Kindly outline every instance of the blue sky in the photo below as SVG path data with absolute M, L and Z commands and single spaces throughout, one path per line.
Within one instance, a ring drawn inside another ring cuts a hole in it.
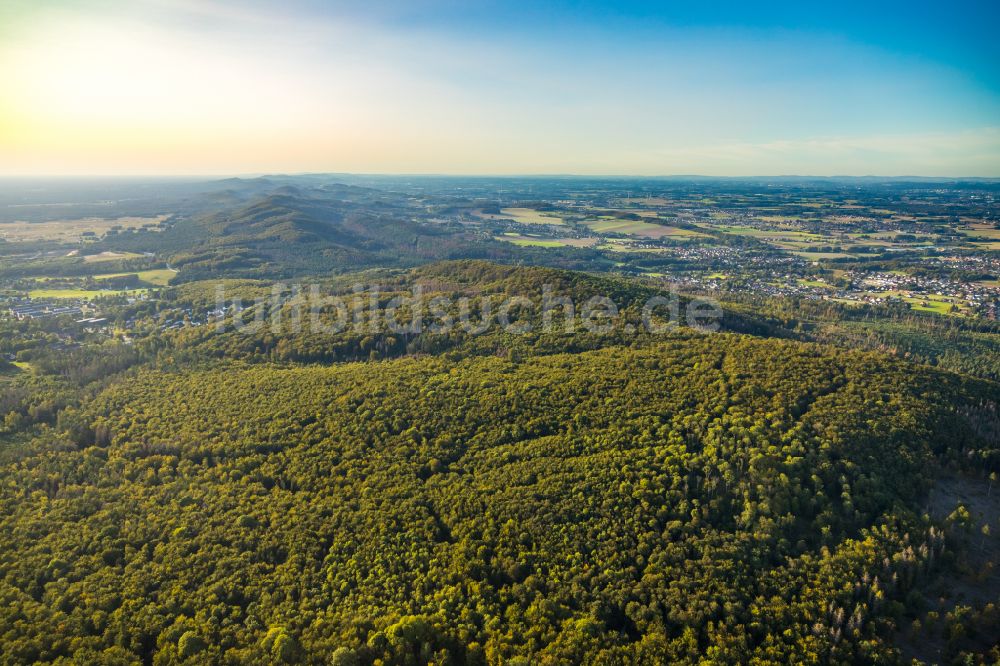
M 6 173 L 236 173 L 325 171 L 457 173 L 706 174 L 712 175 L 839 174 L 1000 176 L 1000 42 L 994 34 L 1000 18 L 998 3 L 584 2 L 367 2 L 184 0 L 69 0 L 44 3 L 11 0 L 0 13 L 0 84 L 11 93 L 0 100 L 0 170 Z

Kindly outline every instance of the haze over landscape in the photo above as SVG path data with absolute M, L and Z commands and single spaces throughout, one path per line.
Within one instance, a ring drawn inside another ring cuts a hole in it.
M 798 3 L 493 2 L 469 3 L 435 0 L 346 3 L 206 0 L 56 1 L 7 0 L 0 9 L 0 173 L 15 175 L 233 174 L 307 172 L 537 174 L 865 175 L 1000 176 L 1000 52 L 993 27 L 1000 18 L 995 2 Z

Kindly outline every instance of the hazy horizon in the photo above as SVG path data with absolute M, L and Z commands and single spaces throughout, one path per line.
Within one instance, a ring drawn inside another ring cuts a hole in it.
M 388 172 L 310 171 L 306 172 L 214 173 L 82 173 L 78 174 L 58 173 L 0 173 L 0 180 L 125 180 L 129 179 L 215 181 L 234 179 L 244 179 L 331 177 L 414 178 L 497 179 L 547 179 L 674 180 L 694 179 L 709 180 L 871 180 L 984 181 L 1000 181 L 1000 176 L 889 174 L 833 174 L 829 175 L 768 173 L 756 174 L 719 175 L 698 173 L 650 174 L 628 173 L 502 173 Z
M 224 0 L 139 0 L 125 5 L 107 0 L 62 0 L 44 4 L 13 0 L 0 9 L 0 83 L 7 92 L 0 101 L 0 176 L 205 176 L 322 173 L 421 175 L 666 177 L 670 174 L 716 177 L 900 175 L 949 178 L 1000 177 L 1000 52 L 991 30 L 1000 11 L 990 3 L 850 3 L 821 8 L 782 2 L 756 6 L 730 2 L 693 6 L 637 2 L 530 3 L 382 2 L 360 6 L 299 0 L 281 4 Z

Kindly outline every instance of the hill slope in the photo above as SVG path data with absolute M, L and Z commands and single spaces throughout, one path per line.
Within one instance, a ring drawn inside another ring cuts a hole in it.
M 428 222 L 421 202 L 396 194 L 337 184 L 320 187 L 278 186 L 265 180 L 233 183 L 233 187 L 201 196 L 191 212 L 179 217 L 154 237 L 131 234 L 107 237 L 96 249 L 145 252 L 153 245 L 157 253 L 181 270 L 180 281 L 225 277 L 257 277 L 278 278 L 323 274 L 375 267 L 410 266 L 442 259 L 486 259 L 552 263 L 572 267 L 583 267 L 590 252 L 581 250 L 561 250 L 541 253 L 538 248 L 519 248 L 453 223 Z
M 947 548 L 946 533 L 909 510 L 928 488 L 937 456 L 985 446 L 954 406 L 996 396 L 995 387 L 896 363 L 872 354 L 843 353 L 812 345 L 723 335 L 671 337 L 636 348 L 617 347 L 523 359 L 420 357 L 328 367 L 223 366 L 167 372 L 144 371 L 108 387 L 77 414 L 64 415 L 75 442 L 44 432 L 2 471 L 0 534 L 0 644 L 7 663 L 73 657 L 76 661 L 190 663 L 446 663 L 633 663 L 694 662 L 702 654 L 720 662 L 885 661 L 895 653 L 884 637 L 897 620 L 898 606 Z

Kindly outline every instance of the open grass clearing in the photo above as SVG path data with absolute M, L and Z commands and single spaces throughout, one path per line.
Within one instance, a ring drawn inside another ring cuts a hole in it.
M 95 263 L 128 259 L 141 258 L 143 255 L 135 253 L 125 252 L 115 252 L 107 251 L 96 254 L 83 256 L 86 263 Z
M 130 295 L 139 295 L 148 291 L 147 289 L 111 290 L 64 289 L 38 289 L 29 291 L 29 297 L 33 299 L 58 299 L 91 300 L 96 298 L 121 295 L 125 294 Z
M 962 299 L 931 294 L 914 294 L 897 290 L 892 290 L 881 292 L 867 292 L 866 295 L 876 298 L 897 298 L 909 304 L 912 310 L 922 312 L 946 315 L 951 314 L 961 314 L 967 305 Z M 957 307 L 958 311 L 953 312 L 953 307 Z
M 935 300 L 912 298 L 904 298 L 903 300 L 909 303 L 912 310 L 916 311 L 927 312 L 944 315 L 951 314 L 958 314 L 958 312 L 952 312 L 953 304 Z
M 797 281 L 799 285 L 810 287 L 828 289 L 833 289 L 833 287 L 827 283 L 822 281 L 816 280 L 811 280 L 802 278 L 798 278 Z
M 97 275 L 92 276 L 96 280 L 103 280 L 127 276 L 135 273 L 141 281 L 154 286 L 167 286 L 172 279 L 176 276 L 178 271 L 171 269 L 153 269 L 151 270 L 139 271 L 132 273 L 117 273 Z

